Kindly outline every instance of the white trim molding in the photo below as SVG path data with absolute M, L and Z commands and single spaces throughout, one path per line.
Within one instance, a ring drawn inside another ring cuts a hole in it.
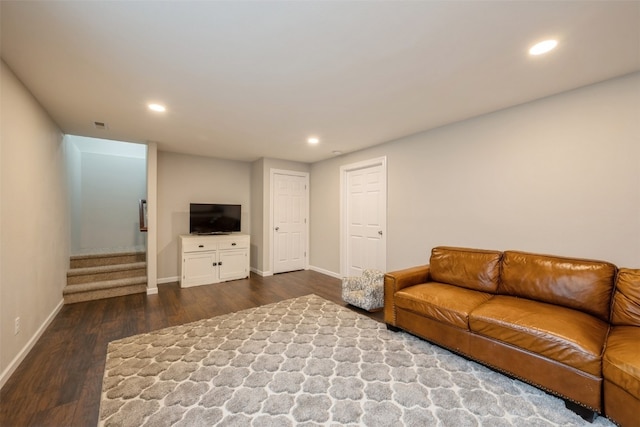
M 263 277 L 268 277 L 273 275 L 273 272 L 271 271 L 265 271 L 259 270 L 256 268 L 252 267 L 251 266 L 250 271 Z
M 338 273 L 327 270 L 319 267 L 313 266 L 309 266 L 309 270 L 310 270 L 327 275 L 338 279 L 342 279 L 344 277 Z
M 169 277 L 161 278 L 157 279 L 157 284 L 166 284 L 175 282 L 179 282 L 179 276 L 171 276 L 173 277 Z
M 36 332 L 21 350 L 14 358 L 0 376 L 0 390 L 4 385 L 32 349 L 36 343 L 41 337 L 47 328 L 55 318 L 62 308 L 64 304 L 64 300 L 60 300 L 58 304 L 41 325 Z

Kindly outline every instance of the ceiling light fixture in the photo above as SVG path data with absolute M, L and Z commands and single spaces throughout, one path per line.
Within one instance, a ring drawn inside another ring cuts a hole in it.
M 308 143 L 311 144 L 318 144 L 319 142 L 319 138 L 315 137 L 309 137 L 307 140 Z
M 548 52 L 554 49 L 558 44 L 557 40 L 549 39 L 551 40 L 546 40 L 538 43 L 532 46 L 529 50 L 529 55 L 540 55 Z
M 148 108 L 153 111 L 158 112 L 164 112 L 166 111 L 166 107 L 160 104 L 153 103 L 149 103 L 151 104 L 148 104 Z

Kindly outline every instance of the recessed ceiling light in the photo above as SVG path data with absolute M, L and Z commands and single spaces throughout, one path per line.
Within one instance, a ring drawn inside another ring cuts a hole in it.
M 308 143 L 311 144 L 315 144 L 319 143 L 319 138 L 315 137 L 309 137 L 307 140 Z
M 538 43 L 533 46 L 529 49 L 529 55 L 540 55 L 548 52 L 554 49 L 558 44 L 557 40 L 549 39 L 551 40 L 546 40 Z
M 151 104 L 148 104 L 148 108 L 153 111 L 158 112 L 164 112 L 166 111 L 166 107 L 160 104 L 153 103 L 149 103 Z

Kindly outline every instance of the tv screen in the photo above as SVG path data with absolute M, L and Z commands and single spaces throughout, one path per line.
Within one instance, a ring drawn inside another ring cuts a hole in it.
M 190 203 L 190 234 L 215 234 L 241 231 L 241 205 L 225 204 L 212 204 Z

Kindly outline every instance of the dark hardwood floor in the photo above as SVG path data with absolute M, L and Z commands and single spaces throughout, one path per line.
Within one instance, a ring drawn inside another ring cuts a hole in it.
M 0 426 L 95 426 L 98 421 L 100 398 L 107 344 L 113 340 L 170 326 L 177 325 L 312 293 L 342 305 L 340 280 L 312 271 L 300 271 L 265 277 L 253 275 L 249 279 L 182 289 L 177 283 L 160 285 L 158 295 L 139 294 L 96 301 L 65 305 L 22 363 L 0 391 Z M 382 322 L 383 312 L 372 313 L 352 308 Z

